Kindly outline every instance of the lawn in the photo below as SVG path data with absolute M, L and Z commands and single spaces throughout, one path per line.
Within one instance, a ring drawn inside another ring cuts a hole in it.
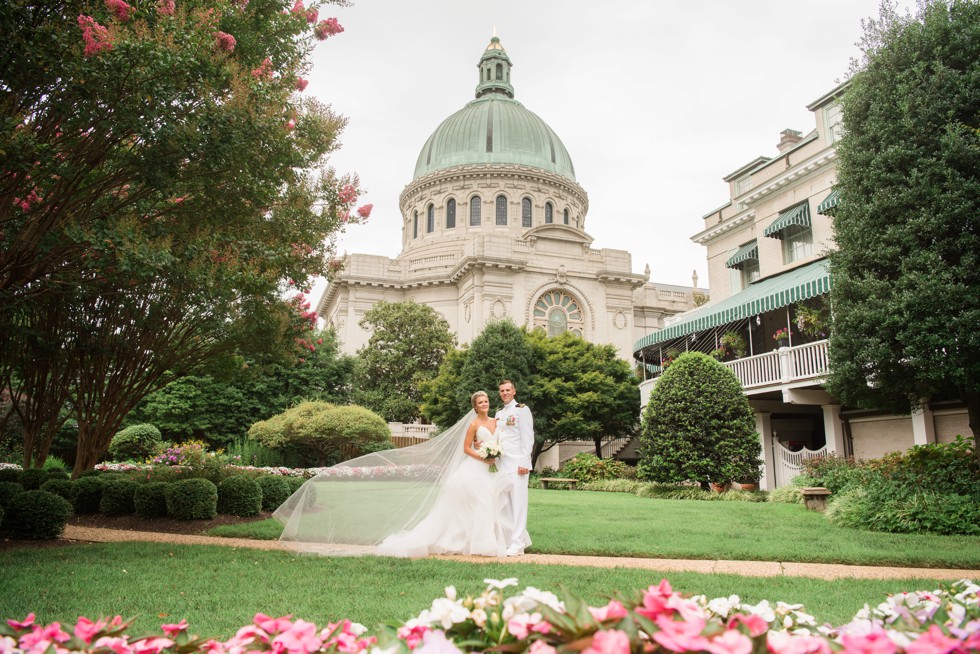
M 529 528 L 534 544 L 530 552 L 640 557 L 838 563 L 870 565 L 980 569 L 980 539 L 974 537 L 884 533 L 834 527 L 823 515 L 793 504 L 648 499 L 629 494 L 531 489 Z M 274 520 L 216 529 L 216 535 L 277 539 L 280 529 Z

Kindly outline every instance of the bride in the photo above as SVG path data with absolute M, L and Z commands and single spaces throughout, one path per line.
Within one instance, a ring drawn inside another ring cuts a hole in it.
M 458 554 L 505 556 L 510 527 L 504 489 L 507 474 L 490 472 L 494 459 L 483 459 L 478 451 L 482 442 L 496 440 L 496 419 L 489 417 L 489 397 L 480 390 L 471 396 L 472 410 L 454 426 L 423 443 L 411 447 L 368 454 L 324 470 L 304 484 L 273 515 L 285 526 L 281 538 L 298 550 L 331 554 L 372 554 L 407 557 L 434 554 Z

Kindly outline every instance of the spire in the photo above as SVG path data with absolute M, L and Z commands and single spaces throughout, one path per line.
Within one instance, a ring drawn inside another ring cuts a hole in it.
M 493 93 L 500 93 L 510 98 L 514 98 L 514 92 L 510 82 L 510 74 L 512 63 L 501 45 L 498 37 L 494 35 L 482 56 L 478 66 L 480 73 L 479 83 L 476 89 L 476 98 Z

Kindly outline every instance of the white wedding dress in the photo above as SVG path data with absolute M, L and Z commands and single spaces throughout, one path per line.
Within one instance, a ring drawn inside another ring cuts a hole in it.
M 456 469 L 450 474 L 427 515 L 414 527 L 390 535 L 379 544 L 376 553 L 380 555 L 403 557 L 420 557 L 432 554 L 457 554 L 491 556 L 505 556 L 508 544 L 509 528 L 504 510 L 506 506 L 503 494 L 507 479 L 506 473 L 490 473 L 488 464 L 465 455 Z M 481 425 L 477 431 L 476 439 L 481 441 L 496 440 L 496 435 Z

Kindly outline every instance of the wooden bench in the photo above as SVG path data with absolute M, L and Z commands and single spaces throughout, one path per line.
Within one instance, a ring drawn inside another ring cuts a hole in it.
M 569 489 L 574 489 L 578 480 L 573 478 L 556 478 L 549 477 L 545 478 L 540 478 L 539 480 L 543 489 L 548 489 L 550 484 L 561 485 Z

